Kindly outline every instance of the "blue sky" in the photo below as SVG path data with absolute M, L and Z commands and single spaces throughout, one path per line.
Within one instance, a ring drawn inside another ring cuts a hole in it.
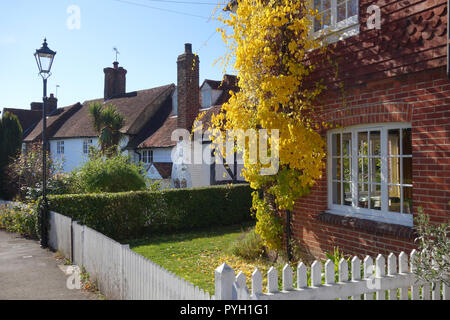
M 199 2 L 215 4 L 225 1 L 221 0 L 177 0 L 190 3 L 166 3 L 162 0 L 38 0 L 15 0 L 2 2 L 0 13 L 0 59 L 1 63 L 0 82 L 0 110 L 5 107 L 29 109 L 31 101 L 42 101 L 42 80 L 38 74 L 36 63 L 33 55 L 36 49 L 40 48 L 44 37 L 47 37 L 49 47 L 57 52 L 48 83 L 48 93 L 56 93 L 56 84 L 60 86 L 57 91 L 59 107 L 103 96 L 104 73 L 102 68 L 111 66 L 116 57 L 112 47 L 117 47 L 120 53 L 118 61 L 127 71 L 127 91 L 140 90 L 176 82 L 176 59 L 184 50 L 184 43 L 192 43 L 193 51 L 200 56 L 200 83 L 205 79 L 221 80 L 224 71 L 219 62 L 213 65 L 216 60 L 224 55 L 225 49 L 221 36 L 215 29 L 223 25 L 215 19 L 209 19 L 215 7 L 214 5 L 196 5 L 191 2 Z M 74 11 L 68 12 L 68 8 L 73 5 L 80 9 L 80 29 L 74 28 Z M 148 6 L 185 13 L 185 15 L 143 7 Z M 133 5 L 129 2 L 145 5 L 143 6 Z M 226 73 L 234 73 L 228 69 Z

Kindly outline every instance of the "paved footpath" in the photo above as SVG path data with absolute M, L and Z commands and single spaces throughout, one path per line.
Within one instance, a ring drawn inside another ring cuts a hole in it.
M 75 289 L 71 290 L 66 287 L 66 283 L 68 276 L 57 266 L 63 264 L 63 261 L 55 259 L 55 253 L 45 249 L 41 249 L 38 241 L 26 239 L 16 234 L 6 232 L 0 229 L 0 300 L 9 300 L 13 299 L 26 300 L 32 299 L 35 300 L 93 300 L 99 297 L 92 293 Z

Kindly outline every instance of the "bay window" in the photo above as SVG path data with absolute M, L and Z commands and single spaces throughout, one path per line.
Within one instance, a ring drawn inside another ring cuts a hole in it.
M 378 221 L 412 226 L 412 153 L 411 130 L 409 125 L 403 123 L 365 127 L 360 126 L 328 131 L 328 201 L 330 212 L 364 218 Z

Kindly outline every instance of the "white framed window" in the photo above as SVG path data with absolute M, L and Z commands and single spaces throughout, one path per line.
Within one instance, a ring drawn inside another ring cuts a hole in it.
M 411 130 L 410 124 L 399 123 L 365 126 L 358 126 L 341 129 L 330 130 L 327 137 L 328 151 L 328 206 L 331 213 L 353 216 L 383 222 L 412 226 L 412 153 Z
M 57 141 L 57 154 L 64 154 L 64 141 Z
M 212 90 L 207 87 L 201 91 L 202 99 L 202 108 L 207 108 L 211 107 L 212 103 Z
M 143 154 L 143 162 L 149 164 L 147 163 L 152 163 L 153 161 L 153 150 L 144 150 L 142 156 Z
M 313 24 L 312 32 L 315 37 L 326 35 L 327 41 L 331 42 L 343 39 L 355 35 L 359 33 L 359 0 L 311 0 L 313 8 L 319 12 L 321 18 L 315 18 Z
M 89 152 L 89 147 L 93 144 L 93 140 L 91 139 L 84 139 L 83 142 L 83 152 L 84 154 L 88 154 Z

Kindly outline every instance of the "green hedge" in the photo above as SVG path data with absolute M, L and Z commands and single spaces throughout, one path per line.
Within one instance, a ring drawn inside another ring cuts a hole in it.
M 50 210 L 63 214 L 108 236 L 117 240 L 129 239 L 148 235 L 155 232 L 167 232 L 215 226 L 236 224 L 253 219 L 250 214 L 251 202 L 251 188 L 247 185 L 241 185 L 214 186 L 210 187 L 187 189 L 174 189 L 155 192 L 141 191 L 114 193 L 81 194 L 69 195 L 54 195 L 48 196 Z

